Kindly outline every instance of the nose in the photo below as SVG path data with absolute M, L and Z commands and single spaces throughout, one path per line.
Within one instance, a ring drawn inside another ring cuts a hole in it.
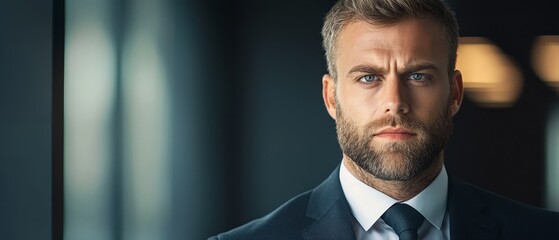
M 402 81 L 400 81 L 396 78 L 386 80 L 383 87 L 384 95 L 384 113 L 394 115 L 403 114 L 407 114 L 409 111 L 409 105 L 407 101 L 407 96 L 406 87 Z

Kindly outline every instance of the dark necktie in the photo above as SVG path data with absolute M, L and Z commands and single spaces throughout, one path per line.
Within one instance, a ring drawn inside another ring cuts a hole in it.
M 418 229 L 424 221 L 424 217 L 416 210 L 412 207 L 406 204 L 396 203 L 387 210 L 381 217 L 390 227 L 392 227 L 397 234 L 400 240 L 414 240 L 418 239 Z

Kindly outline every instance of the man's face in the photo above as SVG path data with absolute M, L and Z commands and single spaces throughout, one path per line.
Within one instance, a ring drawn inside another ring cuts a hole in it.
M 428 168 L 442 156 L 442 149 L 450 137 L 452 116 L 458 111 L 462 97 L 462 86 L 461 75 L 457 70 L 454 74 L 452 85 L 448 73 L 448 46 L 439 27 L 430 20 L 408 19 L 391 26 L 375 26 L 362 21 L 352 22 L 345 26 L 339 36 L 336 57 L 337 83 L 328 74 L 323 77 L 323 93 L 326 105 L 330 114 L 336 121 L 338 137 L 344 155 L 352 160 L 363 169 L 379 179 L 402 181 L 410 180 Z

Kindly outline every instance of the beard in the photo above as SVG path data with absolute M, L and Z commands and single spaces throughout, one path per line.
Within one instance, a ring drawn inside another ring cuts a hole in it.
M 359 129 L 356 123 L 344 115 L 338 102 L 336 102 L 337 116 L 336 127 L 338 138 L 342 152 L 361 168 L 378 179 L 389 181 L 409 181 L 425 171 L 434 164 L 452 134 L 452 120 L 449 101 L 434 117 L 432 121 L 425 124 L 406 115 L 398 114 L 371 122 L 362 129 Z M 417 134 L 412 138 L 404 141 L 382 142 L 374 141 L 374 133 L 381 129 L 389 126 L 405 128 Z

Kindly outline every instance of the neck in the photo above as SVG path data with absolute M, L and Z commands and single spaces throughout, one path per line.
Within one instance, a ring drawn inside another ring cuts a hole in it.
M 357 165 L 355 162 L 344 155 L 343 159 L 343 163 L 350 173 L 358 179 L 369 186 L 389 196 L 390 197 L 399 201 L 406 201 L 412 198 L 418 194 L 430 184 L 442 169 L 443 161 L 443 152 L 441 152 L 434 163 L 426 170 L 415 177 L 407 181 L 389 181 L 380 179 L 367 172 Z

